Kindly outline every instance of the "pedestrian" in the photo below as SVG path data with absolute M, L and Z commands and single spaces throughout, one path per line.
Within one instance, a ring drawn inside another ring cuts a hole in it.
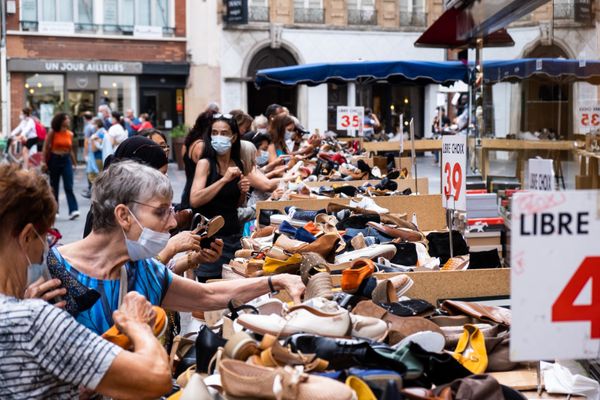
M 242 229 L 238 216 L 238 207 L 244 203 L 249 189 L 249 181 L 243 174 L 244 168 L 241 158 L 241 142 L 236 120 L 230 115 L 214 114 L 210 131 L 206 137 L 203 158 L 198 162 L 190 194 L 190 204 L 195 211 L 208 218 L 212 218 L 219 215 L 224 218 L 225 224 L 216 236 L 224 241 L 223 254 L 217 262 L 206 264 L 195 271 L 199 281 L 204 282 L 210 279 L 221 279 L 222 265 L 228 263 L 234 256 L 235 251 L 239 250 Z
M 111 126 L 111 111 L 110 107 L 106 104 L 101 104 L 98 108 L 98 112 L 97 117 L 101 119 L 103 121 L 104 127 L 107 131 Z
M 149 120 L 149 114 L 145 113 L 141 113 L 139 117 L 140 124 L 137 130 L 139 132 L 146 129 L 152 129 L 153 127 L 152 123 Z
M 128 133 L 129 138 L 130 137 L 134 136 L 137 132 L 141 123 L 139 119 L 135 115 L 132 109 L 128 109 L 125 111 L 124 124 L 125 122 L 125 127 Z
M 97 174 L 99 171 L 96 166 L 94 160 L 92 147 L 91 136 L 96 132 L 96 127 L 93 121 L 93 116 L 91 112 L 84 112 L 83 115 L 84 123 L 84 127 L 83 131 L 84 135 L 84 159 L 86 163 L 86 171 L 88 182 L 88 186 L 87 190 L 82 193 L 82 196 L 89 199 L 91 196 L 91 186 L 95 175 L 91 174 Z
M 116 148 L 121 143 L 126 139 L 127 139 L 128 135 L 124 127 L 124 122 L 120 113 L 113 110 L 111 120 L 111 125 L 107 132 L 103 141 L 103 162 L 109 154 L 113 154 Z
M 73 170 L 76 165 L 76 157 L 73 145 L 73 132 L 69 130 L 71 121 L 69 116 L 65 113 L 57 113 L 53 118 L 51 122 L 51 128 L 44 146 L 43 153 L 46 165 L 50 178 L 50 184 L 53 190 L 57 204 L 59 204 L 58 198 L 60 178 L 62 177 L 64 189 L 66 194 L 69 211 L 69 219 L 73 220 L 80 216 L 77 200 L 73 192 Z
M 20 115 L 20 124 L 11 132 L 11 136 L 16 140 L 20 141 L 25 144 L 22 149 L 23 159 L 23 165 L 24 169 L 29 169 L 29 154 L 34 145 L 37 151 L 38 138 L 34 120 L 31 115 L 31 109 L 28 107 L 24 107 Z
M 149 128 L 150 129 L 145 129 L 138 132 L 139 136 L 145 137 L 151 140 L 155 143 L 159 145 L 164 152 L 168 159 L 170 152 L 170 148 L 167 142 L 167 138 L 163 132 L 157 129 Z

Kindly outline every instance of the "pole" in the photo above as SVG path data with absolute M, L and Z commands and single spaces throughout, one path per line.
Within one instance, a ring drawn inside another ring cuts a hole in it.
M 454 210 L 452 209 L 447 209 L 446 212 L 447 224 L 449 231 L 449 242 L 450 258 L 453 258 L 453 218 Z
M 9 121 L 8 98 L 9 95 L 7 81 L 7 65 L 6 42 L 6 7 L 5 0 L 0 0 L 1 6 L 0 8 L 1 16 L 0 60 L 0 86 L 1 108 L 2 128 L 1 126 L 0 137 L 6 137 L 9 133 Z
M 410 128 L 411 151 L 412 162 L 414 167 L 415 187 L 415 191 L 417 195 L 418 193 L 418 179 L 417 164 L 415 146 L 414 120 L 415 119 L 411 118 L 410 123 L 409 130 Z

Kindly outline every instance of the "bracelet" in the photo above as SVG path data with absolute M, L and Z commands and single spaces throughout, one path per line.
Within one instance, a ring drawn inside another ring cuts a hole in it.
M 161 257 L 158 255 L 157 254 L 154 258 L 162 264 L 165 264 Z
M 187 254 L 187 269 L 190 269 L 192 266 L 192 254 L 193 253 L 189 252 Z
M 268 280 L 268 284 L 270 291 L 271 294 L 275 294 L 280 293 L 274 287 L 272 280 L 272 276 L 269 276 L 267 282 Z

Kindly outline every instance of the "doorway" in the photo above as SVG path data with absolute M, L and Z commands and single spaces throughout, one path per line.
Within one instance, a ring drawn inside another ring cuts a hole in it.
M 181 123 L 181 119 L 178 115 L 176 110 L 175 91 L 174 89 L 144 89 L 141 91 L 140 108 L 140 113 L 147 113 L 149 116 L 149 120 L 155 128 L 162 130 L 169 130 Z
M 264 113 L 266 109 L 270 104 L 276 103 L 288 108 L 294 116 L 297 112 L 297 89 L 294 87 L 266 87 L 259 90 L 255 88 L 254 82 L 257 71 L 261 69 L 290 66 L 298 64 L 294 56 L 288 51 L 282 48 L 276 49 L 267 47 L 260 50 L 253 58 L 249 66 L 247 75 L 252 81 L 247 83 L 247 110 L 250 115 L 254 117 Z
M 76 139 L 74 142 L 78 161 L 83 159 L 84 130 L 85 122 L 83 117 L 83 113 L 90 112 L 95 116 L 95 92 L 91 91 L 68 91 L 68 111 L 71 116 L 71 128 Z

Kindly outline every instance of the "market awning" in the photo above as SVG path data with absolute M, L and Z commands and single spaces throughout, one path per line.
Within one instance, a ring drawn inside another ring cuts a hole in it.
M 515 82 L 536 76 L 558 80 L 563 83 L 568 82 L 583 81 L 595 84 L 600 84 L 600 61 L 579 60 L 567 59 L 555 59 L 544 58 L 540 59 L 522 59 L 502 61 L 488 61 L 483 63 L 484 73 L 484 80 L 486 84 L 492 84 L 498 82 Z
M 455 8 L 451 8 L 444 12 L 419 38 L 414 44 L 417 47 L 449 48 L 452 49 L 472 47 L 476 46 L 477 38 L 463 39 L 459 38 L 459 22 L 465 18 L 459 10 Z M 514 46 L 514 40 L 504 28 L 483 37 L 483 43 L 484 47 L 509 47 Z
M 314 86 L 324 83 L 369 82 L 383 81 L 391 83 L 405 83 L 410 82 L 418 84 L 435 84 L 450 85 L 455 82 L 467 79 L 467 67 L 462 63 L 457 61 L 441 62 L 417 61 L 354 61 L 356 62 L 308 64 L 288 67 L 259 70 L 256 74 L 256 86 L 260 88 L 269 85 L 277 85 L 292 86 L 302 84 Z

